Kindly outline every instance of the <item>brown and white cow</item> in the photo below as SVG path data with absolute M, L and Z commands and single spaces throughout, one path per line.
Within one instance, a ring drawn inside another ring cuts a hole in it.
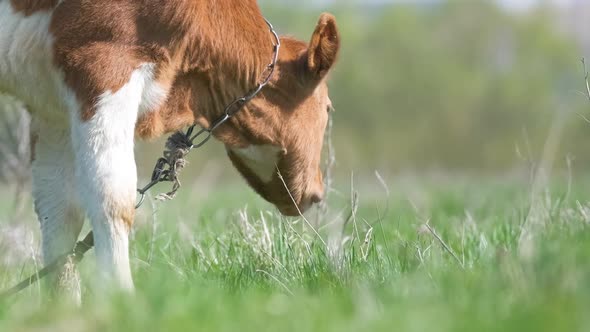
M 226 104 L 255 87 L 273 55 L 272 38 L 255 0 L 0 0 L 0 91 L 15 96 L 26 104 L 32 116 L 35 142 L 33 167 L 35 208 L 41 225 L 44 258 L 47 263 L 72 248 L 81 230 L 85 216 L 89 217 L 94 233 L 98 265 L 105 277 L 124 289 L 133 289 L 128 252 L 128 235 L 134 219 L 137 181 L 133 138 L 151 139 L 196 123 L 205 128 L 221 114 Z M 296 215 L 298 210 L 276 173 L 278 167 L 298 207 L 303 211 L 322 198 L 323 188 L 320 166 L 322 142 L 330 107 L 325 78 L 335 61 L 339 48 L 339 36 L 334 16 L 322 14 L 309 44 L 281 36 L 282 45 L 275 74 L 270 84 L 234 117 L 215 132 L 215 137 L 225 144 L 230 159 L 251 186 L 286 215 Z

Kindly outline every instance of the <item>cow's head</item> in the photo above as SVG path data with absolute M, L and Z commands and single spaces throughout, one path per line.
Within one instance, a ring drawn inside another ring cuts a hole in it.
M 278 208 L 284 215 L 295 215 L 306 210 L 314 203 L 321 201 L 324 195 L 323 179 L 320 165 L 324 134 L 328 120 L 328 113 L 332 106 L 329 98 L 326 77 L 338 55 L 340 40 L 335 19 L 331 14 L 322 14 L 309 44 L 285 37 L 281 39 L 282 45 L 275 73 L 270 84 L 239 113 L 241 132 L 249 134 L 248 145 L 238 147 L 226 144 L 229 157 L 235 166 L 255 191 Z

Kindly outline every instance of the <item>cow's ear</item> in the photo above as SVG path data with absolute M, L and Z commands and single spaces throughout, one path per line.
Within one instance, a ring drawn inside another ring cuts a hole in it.
M 307 52 L 307 68 L 312 77 L 318 79 L 322 79 L 329 71 L 336 61 L 340 47 L 340 37 L 335 18 L 332 14 L 324 13 L 320 17 L 310 42 Z

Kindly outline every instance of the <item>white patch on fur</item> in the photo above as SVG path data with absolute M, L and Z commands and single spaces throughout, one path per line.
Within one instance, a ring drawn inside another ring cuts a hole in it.
M 145 63 L 133 72 L 128 82 L 116 92 L 108 91 L 100 96 L 95 107 L 96 112 L 88 122 L 81 122 L 79 113 L 72 113 L 72 136 L 76 158 L 76 172 L 80 194 L 92 223 L 99 269 L 125 289 L 133 289 L 133 283 L 129 264 L 128 241 L 128 231 L 127 226 L 118 213 L 134 208 L 136 196 L 137 178 L 134 154 L 134 130 L 139 110 L 151 81 L 153 65 Z
M 14 11 L 9 1 L 0 1 L 0 92 L 12 95 L 26 104 L 33 115 L 52 123 L 67 123 L 68 121 L 66 109 L 74 98 L 72 91 L 65 85 L 63 75 L 54 64 L 52 47 L 54 39 L 49 30 L 51 19 L 51 12 L 41 11 L 26 17 Z
M 278 161 L 281 148 L 273 145 L 251 145 L 246 148 L 232 150 L 252 172 L 257 175 L 260 180 L 266 183 L 271 181 L 276 171 L 276 165 Z
M 155 64 L 144 64 L 141 69 L 145 82 L 144 89 L 142 95 L 142 100 L 139 109 L 139 117 L 145 113 L 157 110 L 165 101 L 167 97 L 168 91 L 162 85 L 155 81 L 155 77 L 154 73 L 155 69 Z
M 83 213 L 81 209 L 86 210 L 95 234 L 96 254 L 100 270 L 124 288 L 131 289 L 133 285 L 129 264 L 128 241 L 128 230 L 118 214 L 122 209 L 135 207 L 135 191 L 137 179 L 133 147 L 134 130 L 137 118 L 141 113 L 154 111 L 165 102 L 168 90 L 155 81 L 155 64 L 143 64 L 135 70 L 125 85 L 117 91 L 106 91 L 99 97 L 96 107 L 96 114 L 87 122 L 80 121 L 80 105 L 74 92 L 65 84 L 64 75 L 54 64 L 53 53 L 53 37 L 49 30 L 52 11 L 41 11 L 25 17 L 13 10 L 10 1 L 0 0 L 0 92 L 13 96 L 26 104 L 35 122 L 47 125 L 39 140 L 34 167 L 34 192 L 36 207 L 42 227 L 44 240 L 43 253 L 48 260 L 60 253 L 70 250 L 77 235 Z M 68 224 L 68 220 L 73 220 L 75 224 Z
M 52 45 L 54 40 L 49 30 L 51 12 L 41 11 L 26 17 L 14 11 L 9 1 L 0 0 L 0 91 L 16 98 L 26 105 L 33 118 L 33 129 L 41 135 L 37 143 L 33 165 L 33 192 L 35 207 L 41 227 L 43 256 L 46 262 L 52 261 L 57 257 L 72 249 L 83 223 L 84 215 L 78 203 L 74 180 L 74 159 L 72 151 L 67 108 L 77 108 L 77 102 L 72 90 L 65 85 L 62 74 L 54 65 Z M 80 298 L 80 290 L 78 285 L 72 285 L 65 295 L 77 302 Z M 64 276 L 53 276 L 60 279 Z

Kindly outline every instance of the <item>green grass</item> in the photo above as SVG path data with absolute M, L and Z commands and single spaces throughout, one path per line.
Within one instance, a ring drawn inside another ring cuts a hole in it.
M 181 196 L 176 201 L 157 205 L 157 211 L 153 217 L 149 203 L 140 213 L 133 237 L 131 251 L 136 292 L 133 296 L 100 296 L 90 286 L 96 268 L 91 254 L 81 263 L 85 302 L 80 309 L 56 302 L 48 303 L 44 292 L 31 288 L 0 305 L 0 331 L 418 331 L 584 331 L 590 327 L 590 218 L 586 181 L 577 181 L 570 192 L 561 181 L 532 199 L 530 187 L 520 181 L 472 178 L 435 181 L 402 180 L 391 184 L 392 196 L 388 198 L 379 186 L 368 184 L 359 189 L 359 208 L 346 226 L 342 223 L 351 212 L 348 194 L 332 195 L 331 210 L 337 212 L 321 218 L 318 235 L 301 219 L 284 219 L 249 192 L 230 187 L 198 197 Z M 30 257 L 15 266 L 0 265 L 0 288 L 9 286 L 34 268 Z M 532 239 L 525 247 L 519 240 L 523 228 L 531 231 Z M 455 256 L 423 225 L 427 222 Z M 25 224 L 36 227 L 33 216 L 27 214 Z M 309 222 L 316 225 L 316 214 L 312 211 Z

